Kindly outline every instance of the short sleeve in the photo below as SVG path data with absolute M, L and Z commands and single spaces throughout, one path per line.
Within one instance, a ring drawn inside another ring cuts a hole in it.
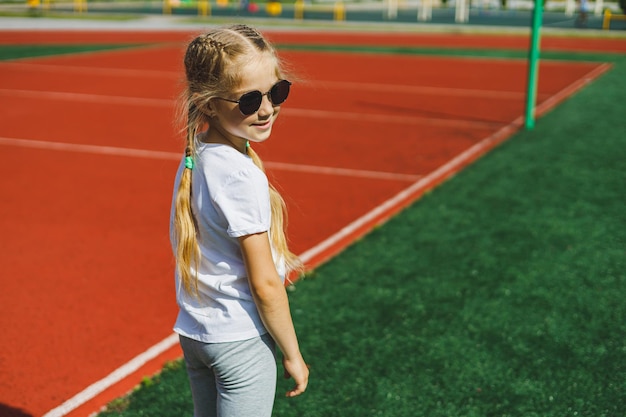
M 215 200 L 227 223 L 227 231 L 228 235 L 235 238 L 251 234 L 269 231 L 271 222 L 271 213 L 269 197 L 269 188 L 267 179 L 261 170 L 250 169 L 237 172 L 226 178 Z

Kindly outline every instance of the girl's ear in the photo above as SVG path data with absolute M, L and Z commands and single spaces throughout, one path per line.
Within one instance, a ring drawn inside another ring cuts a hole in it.
M 200 111 L 202 113 L 211 118 L 216 116 L 216 110 L 214 106 L 214 100 L 210 99 L 207 101 L 201 100 L 200 94 L 194 93 L 191 98 L 192 101 Z
M 216 116 L 216 111 L 213 98 L 212 100 L 211 98 L 207 103 L 205 107 L 204 106 L 203 111 L 208 117 L 212 118 Z
M 217 110 L 215 107 L 215 102 L 213 99 L 209 99 L 209 100 L 205 102 L 203 106 L 201 108 L 202 113 L 204 113 L 207 117 L 212 118 L 214 118 L 217 114 Z

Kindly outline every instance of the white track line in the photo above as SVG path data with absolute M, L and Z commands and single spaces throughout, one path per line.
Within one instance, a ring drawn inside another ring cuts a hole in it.
M 431 125 L 464 128 L 491 129 L 501 127 L 503 123 L 498 122 L 463 120 L 465 119 L 441 119 L 424 117 L 375 114 L 356 112 L 346 112 L 319 110 L 305 109 L 286 107 L 282 112 L 297 117 L 303 117 L 367 122 L 386 123 L 395 123 L 417 125 Z M 97 94 L 15 89 L 0 89 L 0 96 L 16 97 L 37 100 L 45 99 L 50 100 L 126 105 L 172 108 L 175 104 L 175 99 L 167 99 L 132 97 L 103 95 Z
M 503 123 L 499 122 L 464 120 L 466 119 L 455 119 L 435 118 L 411 116 L 376 114 L 372 113 L 332 111 L 305 109 L 286 107 L 282 112 L 297 117 L 302 117 L 353 121 L 383 123 L 393 123 L 409 125 L 427 125 L 474 129 L 492 129 L 501 127 Z M 37 100 L 48 100 L 123 105 L 144 106 L 164 108 L 174 108 L 176 99 L 167 99 L 132 97 L 99 95 L 95 94 L 29 90 L 0 89 L 0 96 L 16 97 Z
M 361 170 L 341 168 L 324 167 L 309 165 L 304 165 L 275 162 L 264 162 L 264 165 L 273 169 L 312 173 L 318 174 L 335 175 L 340 175 L 354 177 L 407 181 L 414 182 L 423 176 L 418 175 L 383 172 L 379 171 Z
M 560 91 L 554 94 L 540 104 L 536 106 L 535 111 L 536 115 L 540 116 L 551 109 L 570 96 L 575 92 L 596 79 L 605 72 L 611 69 L 613 65 L 609 63 L 603 63 L 586 74 L 571 84 L 567 86 Z
M 314 86 L 321 90 L 329 88 L 343 90 L 396 93 L 451 96 L 460 97 L 491 98 L 496 99 L 523 100 L 526 96 L 526 92 L 501 91 L 428 86 L 350 82 L 340 81 L 306 80 L 299 85 L 303 87 Z M 36 62 L 19 62 L 5 61 L 0 63 L 0 69 L 4 68 L 18 70 L 22 72 L 36 72 L 95 75 L 118 76 L 145 78 L 159 78 L 178 79 L 182 80 L 180 73 L 171 71 L 96 67 L 84 67 L 68 66 L 57 64 L 40 64 Z
M 176 160 L 181 159 L 181 155 L 173 152 L 147 150 L 128 148 L 106 146 L 55 142 L 33 140 L 14 138 L 0 137 L 0 145 L 13 146 L 59 151 L 86 153 L 105 155 L 109 155 L 157 159 Z
M 498 91 L 490 90 L 468 89 L 444 87 L 437 87 L 408 85 L 386 84 L 345 82 L 319 81 L 307 82 L 304 85 L 311 83 L 320 84 L 321 88 L 330 87 L 334 89 L 338 89 L 356 91 L 387 92 L 411 94 L 434 95 L 440 95 L 460 97 L 490 98 L 499 99 L 523 100 L 526 96 L 525 92 Z
M 80 66 L 75 66 L 55 64 L 43 64 L 36 62 L 26 62 L 4 61 L 0 63 L 0 70 L 7 68 L 24 72 L 62 73 L 63 74 L 80 74 L 92 76 L 105 76 L 109 77 L 116 76 L 121 77 L 154 78 L 183 79 L 180 73 L 169 71 L 164 71 L 144 69 L 129 69 L 112 67 L 110 68 L 102 67 Z
M 448 127 L 492 130 L 503 126 L 503 122 L 476 121 L 461 119 L 449 119 L 425 117 L 420 117 L 408 115 L 404 116 L 399 115 L 366 113 L 364 112 L 346 112 L 306 109 L 290 108 L 288 107 L 283 110 L 287 114 L 293 116 L 326 119 L 332 119 L 365 122 L 372 122 L 388 124 L 423 125 L 444 126 Z
M 43 417 L 62 417 L 71 411 L 77 408 L 120 381 L 127 377 L 147 363 L 172 347 L 178 342 L 178 334 L 171 334 L 171 335 L 120 367 L 104 378 L 96 382 L 63 403 L 59 406 L 47 412 Z
M 14 146 L 47 150 L 74 152 L 131 157 L 165 160 L 180 160 L 182 154 L 173 152 L 159 151 L 129 148 L 94 145 L 65 143 L 0 137 L 0 145 L 9 146 Z M 318 166 L 266 161 L 264 164 L 268 169 L 297 172 L 306 172 L 320 174 L 344 176 L 351 177 L 414 182 L 422 176 L 411 174 L 393 173 L 387 172 Z
M 156 107 L 173 108 L 175 101 L 174 99 L 143 98 L 139 97 L 115 96 L 100 95 L 83 93 L 78 93 L 47 91 L 8 89 L 0 89 L 0 96 L 5 96 L 39 100 L 69 101 L 74 102 L 96 103 L 120 105 L 128 105 L 152 107 Z
M 447 118 L 422 117 L 409 115 L 380 114 L 361 112 L 349 112 L 318 110 L 287 107 L 281 111 L 296 117 L 318 118 L 353 121 L 383 123 L 396 123 L 408 125 L 422 125 L 443 126 L 459 128 L 480 129 L 492 129 L 502 127 L 503 122 Z M 176 98 L 169 99 L 104 95 L 98 94 L 61 92 L 55 91 L 11 89 L 0 89 L 0 96 L 7 97 L 15 97 L 36 100 L 48 100 L 104 104 L 154 107 L 163 108 L 175 108 Z

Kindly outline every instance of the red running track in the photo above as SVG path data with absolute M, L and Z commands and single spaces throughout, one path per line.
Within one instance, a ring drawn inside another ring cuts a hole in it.
M 0 227 L 4 291 L 0 294 L 2 338 L 0 392 L 0 416 L 86 416 L 136 385 L 143 376 L 159 371 L 164 361 L 181 356 L 170 329 L 176 314 L 167 226 L 173 176 L 182 148 L 173 120 L 173 101 L 180 89 L 181 55 L 189 33 L 16 32 L 0 32 L 0 43 L 77 43 L 150 42 L 154 45 L 132 49 L 0 62 Z M 256 147 L 285 196 L 290 210 L 290 234 L 293 246 L 314 267 L 486 152 L 520 128 L 524 109 L 526 70 L 525 61 L 289 51 L 281 54 L 297 71 L 299 79 L 269 142 Z M 274 42 L 412 45 L 523 48 L 528 40 L 522 37 L 427 35 L 370 35 L 270 32 Z M 601 63 L 545 62 L 540 65 L 538 112 L 545 112 L 609 68 Z M 625 45 L 601 42 L 610 49 Z

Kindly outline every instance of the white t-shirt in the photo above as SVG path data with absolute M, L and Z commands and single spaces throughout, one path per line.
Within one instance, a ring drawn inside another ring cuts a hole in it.
M 177 302 L 180 308 L 174 331 L 184 336 L 207 343 L 216 343 L 246 340 L 266 333 L 251 293 L 239 243 L 237 237 L 269 231 L 271 222 L 268 178 L 253 162 L 251 158 L 226 145 L 198 143 L 192 174 L 192 193 L 191 202 L 198 228 L 198 241 L 201 252 L 201 261 L 197 272 L 199 297 L 187 294 L 176 276 Z M 185 163 L 181 162 L 177 173 L 174 190 L 175 195 Z M 172 204 L 170 228 L 173 249 L 175 245 L 173 237 L 173 222 L 174 204 Z M 284 274 L 284 269 L 278 265 L 279 274 Z

